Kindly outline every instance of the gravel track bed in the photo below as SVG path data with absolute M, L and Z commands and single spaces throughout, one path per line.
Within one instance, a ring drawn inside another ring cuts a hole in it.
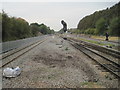
M 117 81 L 116 79 L 112 80 L 108 80 L 110 79 L 104 77 L 101 74 L 100 70 L 94 67 L 96 67 L 90 59 L 81 52 L 77 50 L 71 45 L 66 41 L 56 36 L 55 36 L 48 37 L 50 38 L 38 46 L 31 50 L 27 53 L 23 55 L 16 60 L 12 62 L 8 65 L 3 68 L 10 67 L 14 67 L 19 66 L 22 70 L 21 75 L 15 78 L 3 78 L 3 88 L 81 88 L 90 87 L 95 88 L 112 87 L 117 87 Z M 115 85 L 113 83 L 114 81 Z M 62 42 L 63 40 L 63 44 Z

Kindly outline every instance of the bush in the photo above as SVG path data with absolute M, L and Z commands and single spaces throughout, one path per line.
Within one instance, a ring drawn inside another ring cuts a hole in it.
M 100 18 L 96 23 L 96 28 L 97 30 L 96 34 L 101 35 L 105 34 L 103 33 L 106 32 L 107 28 L 107 26 L 106 22 L 104 18 Z
M 116 36 L 120 36 L 120 18 L 116 17 L 117 18 L 113 18 L 110 23 L 110 34 Z
M 90 28 L 86 30 L 85 29 L 84 33 L 87 34 L 95 35 L 96 33 L 96 29 L 94 28 Z
M 2 39 L 3 42 L 6 41 L 21 39 L 28 38 L 28 37 L 37 36 L 41 33 L 44 34 L 49 34 L 54 33 L 54 30 L 50 30 L 50 28 L 43 24 L 33 23 L 29 25 L 29 23 L 25 20 L 21 18 L 11 17 L 10 17 L 3 11 L 4 12 L 0 13 L 0 15 L 2 15 L 2 17 L 0 16 L 0 23 L 2 23 Z M 1 21 L 2 18 L 2 22 Z

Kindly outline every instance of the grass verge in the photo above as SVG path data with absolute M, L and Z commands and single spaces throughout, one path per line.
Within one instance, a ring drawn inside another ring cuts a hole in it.
M 97 41 L 84 39 L 82 38 L 77 38 L 80 40 L 84 41 L 95 44 L 102 46 L 108 46 L 106 45 L 114 47 L 116 45 L 108 43 L 104 43 L 101 41 Z

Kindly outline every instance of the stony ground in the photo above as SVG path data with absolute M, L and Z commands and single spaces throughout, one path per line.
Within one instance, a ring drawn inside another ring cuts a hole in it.
M 117 87 L 117 79 L 113 79 L 108 73 L 106 77 L 105 77 L 104 73 L 100 72 L 102 71 L 100 69 L 99 71 L 94 62 L 94 65 L 93 62 L 86 56 L 81 52 L 77 50 L 72 46 L 69 43 L 69 42 L 62 39 L 56 36 L 50 36 L 49 39 L 44 42 L 38 46 L 31 50 L 27 53 L 23 55 L 19 58 L 11 63 L 5 67 L 3 68 L 10 67 L 14 67 L 19 66 L 22 70 L 21 75 L 15 78 L 3 78 L 3 88 L 94 88 L 113 87 Z

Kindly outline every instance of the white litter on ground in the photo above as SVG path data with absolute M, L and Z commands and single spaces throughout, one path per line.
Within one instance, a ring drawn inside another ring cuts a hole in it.
M 9 68 L 5 68 L 3 71 L 3 76 L 6 77 L 17 77 L 19 74 L 20 76 L 21 70 L 17 65 L 17 67 L 13 69 L 8 67 Z

